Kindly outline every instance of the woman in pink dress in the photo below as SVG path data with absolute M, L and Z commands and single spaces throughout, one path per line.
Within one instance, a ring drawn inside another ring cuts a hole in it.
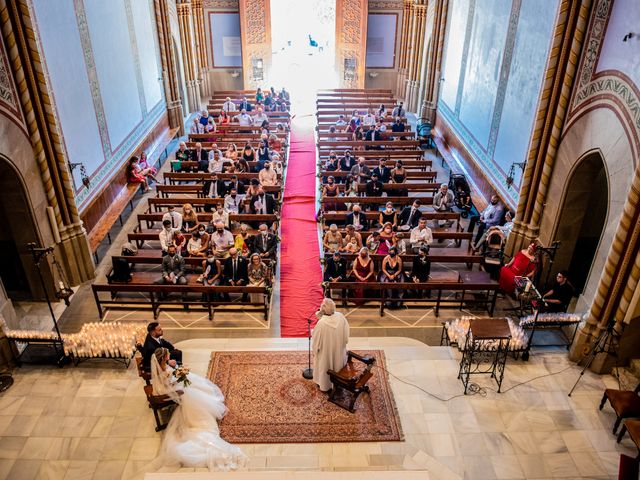
M 152 179 L 155 183 L 159 183 L 155 177 L 158 170 L 154 166 L 149 164 L 145 150 L 141 151 L 138 163 L 140 169 L 140 173 L 144 176 Z
M 537 265 L 538 261 L 536 256 L 537 244 L 531 243 L 528 248 L 520 251 L 513 257 L 511 261 L 500 270 L 500 277 L 499 282 L 501 290 L 506 294 L 513 295 L 515 288 L 515 276 L 524 276 L 532 279 L 537 269 Z
M 376 253 L 382 255 L 388 255 L 390 247 L 397 246 L 397 237 L 390 222 L 386 222 L 380 231 L 380 244 Z

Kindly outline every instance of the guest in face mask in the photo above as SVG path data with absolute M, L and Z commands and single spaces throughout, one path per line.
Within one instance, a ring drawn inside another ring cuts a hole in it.
M 393 246 L 389 250 L 388 254 L 383 260 L 382 265 L 382 269 L 379 280 L 384 283 L 395 283 L 404 281 L 403 261 L 398 255 L 397 247 Z M 385 303 L 388 308 L 399 308 L 402 304 L 401 300 L 403 296 L 403 290 L 399 289 L 391 289 L 386 291 L 386 298 L 391 299 Z
M 387 202 L 384 211 L 380 212 L 378 221 L 381 226 L 387 223 L 391 223 L 394 231 L 397 230 L 398 221 L 397 216 L 397 212 L 394 208 L 392 202 Z
M 429 281 L 431 262 L 429 256 L 429 246 L 426 245 L 419 248 L 418 256 L 413 260 L 411 273 L 410 274 L 411 281 L 415 283 L 423 283 Z M 416 290 L 412 293 L 416 298 L 420 298 L 430 295 L 430 291 L 420 290 Z

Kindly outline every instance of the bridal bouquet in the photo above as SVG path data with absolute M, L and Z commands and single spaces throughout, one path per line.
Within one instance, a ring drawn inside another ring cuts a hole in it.
M 191 383 L 189 379 L 188 380 L 188 375 L 190 371 L 188 367 L 184 366 L 178 366 L 173 372 L 173 374 L 176 379 L 178 383 L 183 383 L 184 387 L 188 387 Z

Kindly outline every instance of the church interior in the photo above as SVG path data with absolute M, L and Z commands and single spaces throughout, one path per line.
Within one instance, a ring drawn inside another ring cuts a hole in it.
M 631 0 L 0 0 L 0 479 L 434 479 L 639 479 L 640 451 L 640 2 Z

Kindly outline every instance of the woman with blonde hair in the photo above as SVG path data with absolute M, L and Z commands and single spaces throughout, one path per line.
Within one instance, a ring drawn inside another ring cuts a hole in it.
M 250 257 L 248 268 L 247 267 L 249 281 L 247 286 L 256 286 L 261 287 L 267 285 L 269 278 L 269 268 L 262 260 L 258 253 L 253 253 Z M 259 303 L 263 302 L 264 294 L 260 293 L 250 293 L 250 301 L 253 303 Z
M 182 231 L 186 233 L 192 232 L 197 229 L 198 225 L 198 219 L 196 214 L 191 204 L 188 203 L 183 205 L 182 210 L 183 210 L 182 217 Z
M 229 143 L 227 149 L 225 153 L 225 157 L 233 161 L 234 161 L 238 158 L 238 154 L 236 145 L 233 143 Z

